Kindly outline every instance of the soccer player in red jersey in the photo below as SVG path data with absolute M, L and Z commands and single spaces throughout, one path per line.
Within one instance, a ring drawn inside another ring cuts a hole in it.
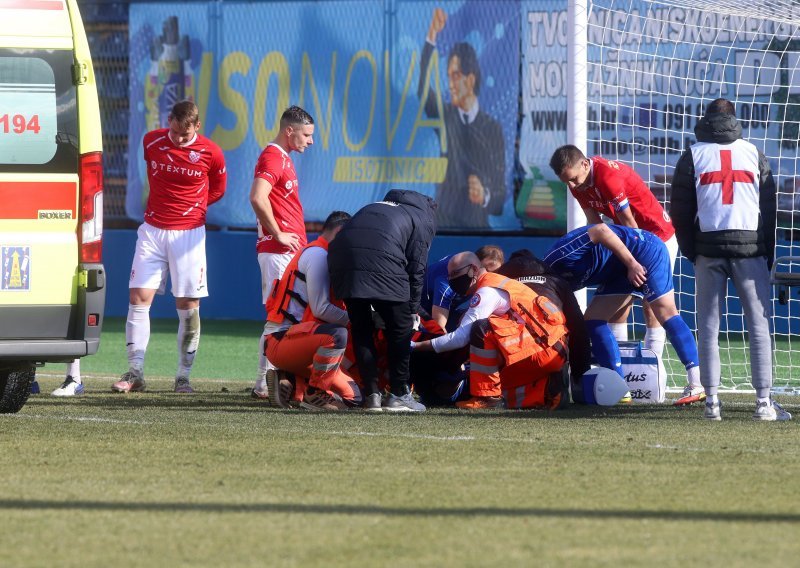
M 208 296 L 205 244 L 205 224 L 207 207 L 223 197 L 226 187 L 227 176 L 223 153 L 215 143 L 198 133 L 200 123 L 197 105 L 190 101 L 182 101 L 174 105 L 168 119 L 169 127 L 151 131 L 144 136 L 143 145 L 150 189 L 143 223 L 139 228 L 129 285 L 130 302 L 126 325 L 126 339 L 129 369 L 111 389 L 118 392 L 144 391 L 145 387 L 144 374 L 144 358 L 150 334 L 149 310 L 156 293 L 164 294 L 167 275 L 171 280 L 179 319 L 178 336 L 178 366 L 174 387 L 176 393 L 192 393 L 189 376 L 200 339 L 199 299 Z
M 275 282 L 279 281 L 294 254 L 307 244 L 303 210 L 300 200 L 298 178 L 290 155 L 292 151 L 302 153 L 313 144 L 314 122 L 312 117 L 300 107 L 292 106 L 283 112 L 280 122 L 280 129 L 275 139 L 262 151 L 257 163 L 250 194 L 250 201 L 257 218 L 258 237 L 257 248 L 258 260 L 261 271 L 262 300 L 265 305 Z M 259 346 L 259 363 L 257 379 L 251 394 L 254 398 L 267 399 L 268 391 L 266 376 L 268 371 L 275 372 L 274 366 L 269 363 L 265 354 L 266 335 L 262 333 Z
M 667 246 L 673 271 L 678 249 L 675 232 L 670 218 L 642 178 L 627 164 L 597 156 L 588 159 L 580 149 L 573 145 L 566 145 L 558 148 L 551 157 L 550 165 L 554 172 L 567 186 L 584 211 L 589 224 L 602 223 L 602 214 L 615 224 L 648 230 L 658 236 Z M 660 325 L 647 304 L 644 303 L 644 312 L 646 331 L 644 343 L 646 348 L 654 350 L 660 363 L 667 334 Z M 632 300 L 608 322 L 618 342 L 627 340 L 627 320 L 632 304 Z M 704 391 L 699 384 L 689 385 L 684 389 L 684 396 L 698 395 Z

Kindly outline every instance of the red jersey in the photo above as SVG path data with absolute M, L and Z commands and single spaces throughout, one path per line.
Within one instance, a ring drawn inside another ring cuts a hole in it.
M 570 190 L 583 209 L 592 209 L 620 224 L 618 217 L 619 212 L 629 207 L 639 228 L 655 233 L 663 241 L 670 239 L 675 233 L 670 217 L 642 179 L 630 166 L 617 161 L 609 160 L 596 155 L 592 161 L 587 187 Z
M 168 128 L 154 130 L 145 134 L 143 143 L 149 183 L 149 194 L 144 219 L 149 224 L 161 229 L 180 230 L 192 229 L 205 225 L 207 207 L 224 196 L 227 177 L 224 157 L 220 147 L 207 138 L 197 134 L 194 140 L 185 146 L 176 146 L 168 136 Z
M 275 220 L 283 232 L 295 233 L 299 236 L 301 248 L 307 244 L 303 210 L 299 196 L 299 185 L 293 163 L 289 155 L 279 146 L 275 144 L 268 144 L 260 155 L 255 170 L 255 177 L 264 179 L 272 185 L 272 189 L 269 194 L 269 199 Z M 257 253 L 290 253 L 289 248 L 279 243 L 258 223 Z

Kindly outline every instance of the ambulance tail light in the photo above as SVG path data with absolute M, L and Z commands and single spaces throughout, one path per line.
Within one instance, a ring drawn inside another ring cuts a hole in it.
M 102 258 L 103 204 L 103 183 L 102 152 L 94 152 L 81 155 L 79 172 L 80 180 L 80 210 L 79 217 L 80 239 L 80 262 L 85 263 L 100 263 Z

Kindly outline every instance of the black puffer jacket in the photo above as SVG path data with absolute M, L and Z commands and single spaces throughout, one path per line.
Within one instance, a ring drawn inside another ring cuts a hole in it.
M 759 150 L 759 198 L 760 217 L 757 231 L 733 230 L 702 232 L 696 220 L 697 210 L 697 192 L 695 182 L 695 168 L 691 149 L 686 149 L 676 165 L 672 183 L 670 213 L 681 253 L 692 262 L 700 255 L 712 258 L 736 258 L 766 256 L 770 267 L 774 256 L 776 213 L 776 188 L 768 160 Z M 732 114 L 711 113 L 702 118 L 694 129 L 698 142 L 710 142 L 725 145 L 742 138 L 741 126 Z M 754 210 L 753 215 L 759 214 Z
M 435 221 L 436 203 L 432 198 L 410 190 L 390 190 L 383 201 L 366 205 L 355 214 L 344 226 L 329 247 L 328 261 L 333 291 L 336 296 L 343 299 L 352 298 L 392 301 L 410 301 L 414 313 L 418 311 L 429 249 L 435 233 Z
M 499 274 L 521 281 L 538 294 L 546 297 L 562 310 L 566 319 L 566 325 L 569 334 L 568 338 L 570 377 L 573 385 L 579 384 L 581 376 L 590 368 L 591 354 L 591 346 L 582 311 L 569 283 L 554 273 L 529 250 L 523 249 L 513 253 L 508 261 L 497 270 Z

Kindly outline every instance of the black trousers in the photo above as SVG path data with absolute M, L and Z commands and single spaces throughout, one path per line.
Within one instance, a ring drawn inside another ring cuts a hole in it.
M 351 325 L 356 362 L 364 384 L 365 396 L 379 392 L 378 381 L 377 353 L 374 338 L 375 329 L 372 317 L 372 307 L 386 324 L 384 332 L 386 339 L 391 393 L 399 397 L 409 392 L 409 374 L 410 342 L 413 331 L 413 313 L 409 302 L 394 302 L 381 300 L 352 298 L 345 301 Z

